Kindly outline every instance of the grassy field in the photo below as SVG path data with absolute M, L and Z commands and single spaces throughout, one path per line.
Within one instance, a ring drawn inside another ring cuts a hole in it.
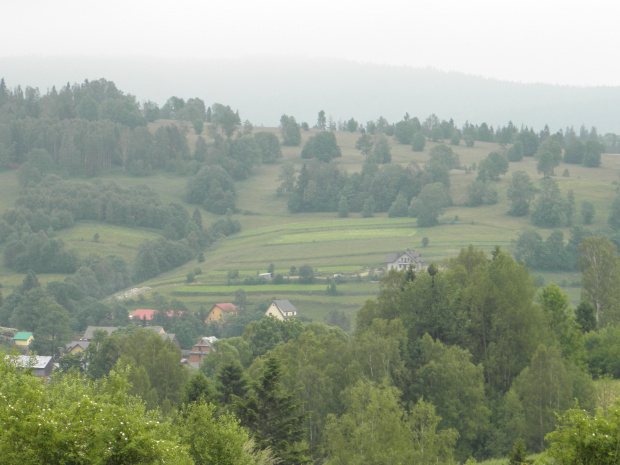
M 160 276 L 148 283 L 158 293 L 179 299 L 192 308 L 232 299 L 237 285 L 227 286 L 227 271 L 238 270 L 242 279 L 267 271 L 269 264 L 273 264 L 277 273 L 287 275 L 292 266 L 311 265 L 319 276 L 327 278 L 337 273 L 354 277 L 382 267 L 387 253 L 415 249 L 421 252 L 424 263 L 441 262 L 471 244 L 489 252 L 497 245 L 511 252 L 519 233 L 532 227 L 529 218 L 514 218 L 506 214 L 509 208 L 506 193 L 511 173 L 518 170 L 526 171 L 537 184 L 541 178 L 532 157 L 510 165 L 509 172 L 496 184 L 500 200 L 496 205 L 471 208 L 465 206 L 467 187 L 476 177 L 476 172 L 459 169 L 451 171 L 451 193 L 454 203 L 440 218 L 440 224 L 432 228 L 418 228 L 414 218 L 388 218 L 384 213 L 368 219 L 354 213 L 348 218 L 337 218 L 336 213 L 288 213 L 285 199 L 276 196 L 277 180 L 282 164 L 291 161 L 298 171 L 303 163 L 300 154 L 304 141 L 313 134 L 313 130 L 303 133 L 301 147 L 283 147 L 283 160 L 275 164 L 258 166 L 248 180 L 237 183 L 239 214 L 234 216 L 243 225 L 241 233 L 218 242 L 205 252 L 205 263 L 194 261 Z M 366 299 L 375 296 L 379 286 L 364 279 L 366 286 L 340 285 L 342 296 L 319 295 L 327 285 L 303 286 L 244 286 L 250 303 L 272 298 L 290 298 L 302 314 L 323 321 L 331 308 L 342 308 L 351 316 Z M 619 155 L 603 155 L 602 166 L 594 169 L 562 164 L 555 170 L 557 182 L 564 193 L 574 190 L 577 206 L 576 224 L 580 224 L 579 207 L 584 200 L 592 201 L 596 209 L 593 230 L 605 227 L 609 206 L 618 186 Z M 92 253 L 101 255 L 118 254 L 132 264 L 138 245 L 144 240 L 158 237 L 157 232 L 92 223 L 80 223 L 58 235 L 82 257 Z M 184 202 L 185 178 L 163 174 L 147 178 L 133 178 L 119 172 L 103 177 L 125 187 L 143 184 L 156 190 L 164 202 L 178 202 L 191 212 L 195 207 Z M 338 131 L 336 135 L 343 156 L 335 161 L 340 169 L 352 173 L 361 171 L 364 158 L 354 147 L 359 134 Z M 496 144 L 477 142 L 474 147 L 454 146 L 463 167 L 472 168 L 492 151 L 507 149 Z M 562 286 L 574 305 L 579 301 L 579 273 L 536 273 L 545 283 L 554 282 Z M 407 146 L 391 141 L 393 163 L 398 163 L 405 167 L 413 163 L 423 166 L 434 143 L 428 143 L 423 152 L 414 152 Z M 0 173 L 0 213 L 11 207 L 17 195 L 16 171 Z M 21 277 L 0 266 L 0 282 L 8 287 L 20 283 Z M 196 286 L 185 286 L 185 275 L 196 267 L 203 269 Z M 209 224 L 218 217 L 201 210 L 204 223 Z M 191 148 L 198 138 L 189 126 L 187 135 Z M 280 132 L 275 128 L 254 128 L 258 131 Z M 567 241 L 570 228 L 561 228 Z M 552 231 L 539 230 L 544 239 Z M 427 247 L 421 248 L 424 236 L 429 240 Z M 145 294 L 143 304 L 147 304 L 151 295 Z M 202 290 L 186 293 L 186 288 Z M 98 242 L 92 237 L 99 233 Z

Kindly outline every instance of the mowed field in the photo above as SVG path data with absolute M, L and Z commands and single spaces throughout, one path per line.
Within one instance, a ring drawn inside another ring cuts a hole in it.
M 154 289 L 135 302 L 136 307 L 145 307 L 155 292 L 180 300 L 192 309 L 232 300 L 235 291 L 243 287 L 251 304 L 274 298 L 288 299 L 296 305 L 301 315 L 323 322 L 331 309 L 342 310 L 351 318 L 366 299 L 374 297 L 378 291 L 377 272 L 383 265 L 386 253 L 414 249 L 421 252 L 424 263 L 441 262 L 471 244 L 489 253 L 496 245 L 513 252 L 515 240 L 522 231 L 532 228 L 529 218 L 508 217 L 507 187 L 512 171 L 524 170 L 537 184 L 542 177 L 536 170 L 536 162 L 532 157 L 510 165 L 509 172 L 496 184 L 500 200 L 496 205 L 473 208 L 466 207 L 467 187 L 476 177 L 477 171 L 458 169 L 451 172 L 451 193 L 454 205 L 446 209 L 437 227 L 419 229 L 414 218 L 390 218 L 384 213 L 362 219 L 359 213 L 352 213 L 349 218 L 338 218 L 336 213 L 290 214 L 285 199 L 276 196 L 277 179 L 284 162 L 292 162 L 298 171 L 304 162 L 299 155 L 303 144 L 315 131 L 302 133 L 302 145 L 298 147 L 283 147 L 283 160 L 277 164 L 256 166 L 250 179 L 237 183 L 239 213 L 233 216 L 241 222 L 243 232 L 218 242 L 206 251 L 204 263 L 191 262 L 145 283 Z M 574 190 L 577 209 L 575 224 L 581 224 L 580 205 L 585 199 L 595 204 L 596 214 L 591 230 L 605 227 L 609 206 L 618 186 L 620 156 L 604 154 L 601 168 L 594 169 L 562 164 L 555 169 L 556 179 L 563 193 Z M 75 248 L 82 257 L 94 252 L 102 256 L 113 254 L 121 255 L 131 264 L 141 241 L 157 237 L 157 232 L 131 229 L 93 223 L 79 223 L 75 227 L 58 234 L 70 248 Z M 179 202 L 191 212 L 195 207 L 184 202 L 186 178 L 161 174 L 147 178 L 134 178 L 119 174 L 104 176 L 122 186 L 145 184 L 159 192 L 163 202 Z M 275 265 L 275 272 L 287 276 L 292 266 L 312 265 L 319 277 L 317 284 L 243 285 L 243 280 L 266 271 L 270 264 Z M 354 147 L 359 134 L 337 131 L 336 138 L 344 156 L 333 161 L 342 169 L 350 173 L 361 171 L 364 158 Z M 462 144 L 453 148 L 464 168 L 472 168 L 492 151 L 504 151 L 508 148 L 495 144 L 478 142 L 469 149 Z M 393 162 L 406 166 L 413 162 L 423 166 L 434 143 L 428 143 L 423 152 L 414 152 L 408 147 L 390 139 Z M 545 281 L 561 285 L 573 304 L 579 301 L 579 273 L 537 273 Z M 0 209 L 4 211 L 12 206 L 17 194 L 16 172 L 0 173 Z M 339 296 L 328 296 L 324 292 L 334 274 L 342 274 L 347 282 L 338 285 Z M 10 288 L 23 279 L 0 267 L 0 283 Z M 197 267 L 201 269 L 194 284 L 186 284 L 186 275 Z M 209 224 L 218 217 L 201 210 L 204 224 Z M 238 270 L 241 277 L 229 283 L 227 276 L 231 270 Z M 189 127 L 187 135 L 191 148 L 197 137 Z M 269 131 L 279 135 L 278 128 L 255 128 L 254 131 Z M 538 230 L 544 239 L 552 230 Z M 428 247 L 422 247 L 423 237 L 429 238 Z M 567 241 L 570 228 L 562 228 Z M 96 232 L 100 236 L 96 243 L 93 238 Z

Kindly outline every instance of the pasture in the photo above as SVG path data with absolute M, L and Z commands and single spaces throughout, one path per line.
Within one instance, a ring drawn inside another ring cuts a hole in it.
M 506 215 L 510 206 L 506 194 L 511 174 L 516 171 L 526 171 L 537 185 L 543 177 L 536 171 L 536 161 L 531 157 L 509 165 L 509 171 L 497 182 L 498 204 L 473 208 L 465 206 L 468 185 L 475 180 L 477 172 L 473 168 L 492 151 L 505 151 L 507 147 L 492 143 L 477 142 L 473 147 L 453 146 L 463 168 L 452 170 L 450 177 L 453 205 L 445 209 L 437 227 L 419 229 L 414 218 L 388 218 L 384 212 L 372 218 L 362 218 L 359 213 L 353 213 L 347 218 L 338 218 L 335 212 L 290 214 L 285 198 L 277 197 L 278 177 L 283 164 L 290 161 L 298 172 L 304 162 L 300 155 L 303 144 L 315 131 L 302 132 L 302 145 L 298 147 L 282 147 L 283 158 L 279 163 L 256 166 L 250 179 L 236 183 L 239 213 L 233 216 L 242 224 L 242 232 L 217 242 L 204 252 L 204 263 L 191 262 L 145 283 L 155 289 L 144 296 L 141 305 L 146 305 L 154 292 L 178 299 L 193 309 L 232 299 L 236 290 L 243 287 L 251 304 L 273 298 L 288 298 L 298 307 L 301 315 L 323 321 L 331 308 L 342 309 L 351 318 L 364 301 L 377 295 L 378 285 L 369 281 L 374 272 L 382 267 L 387 253 L 414 249 L 421 252 L 425 264 L 442 261 L 457 254 L 471 243 L 489 253 L 497 245 L 509 251 L 514 251 L 514 242 L 520 233 L 533 227 L 528 217 L 517 218 Z M 620 156 L 604 154 L 600 169 L 562 164 L 555 169 L 555 178 L 563 193 L 573 190 L 576 201 L 575 224 L 581 225 L 580 206 L 584 200 L 592 202 L 596 210 L 594 222 L 589 228 L 595 231 L 606 226 L 609 206 L 617 190 Z M 157 232 L 80 221 L 74 228 L 59 232 L 58 236 L 82 258 L 93 252 L 101 256 L 116 254 L 124 257 L 131 266 L 138 246 L 144 240 L 158 238 Z M 143 184 L 156 190 L 164 203 L 175 202 L 184 206 L 191 213 L 196 206 L 185 203 L 185 178 L 169 174 L 159 174 L 145 178 L 130 177 L 120 171 L 103 177 L 125 187 Z M 242 286 L 243 279 L 266 271 L 270 264 L 274 265 L 276 274 L 288 275 L 292 266 L 311 265 L 322 281 L 314 285 L 280 285 Z M 365 158 L 354 146 L 360 133 L 337 132 L 336 137 L 343 157 L 331 161 L 348 173 L 360 172 Z M 416 152 L 390 138 L 392 162 L 405 166 L 424 165 L 434 144 L 429 141 L 423 152 Z M 579 300 L 579 273 L 533 273 L 540 276 L 545 283 L 554 282 L 563 287 L 574 306 Z M 0 173 L 0 211 L 4 212 L 13 205 L 18 191 L 15 171 Z M 334 273 L 346 275 L 348 283 L 339 285 L 340 296 L 326 296 L 324 291 Z M 22 278 L 0 267 L 0 282 L 9 287 L 20 282 Z M 194 285 L 186 285 L 186 275 L 197 267 L 202 269 Z M 204 225 L 215 221 L 218 217 L 201 209 Z M 240 279 L 229 284 L 227 276 L 232 269 L 239 271 Z M 188 141 L 192 149 L 197 137 L 186 124 Z M 255 128 L 253 132 L 268 131 L 279 135 L 278 128 Z M 568 241 L 570 228 L 560 228 Z M 544 239 L 552 230 L 539 229 Z M 422 240 L 427 237 L 428 247 L 422 247 Z M 42 283 L 49 278 L 41 276 Z

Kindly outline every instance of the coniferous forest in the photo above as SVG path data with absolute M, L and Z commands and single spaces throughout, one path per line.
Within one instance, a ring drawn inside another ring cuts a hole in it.
M 619 136 L 586 127 L 557 129 L 491 125 L 404 114 L 402 121 L 335 121 L 319 108 L 316 122 L 305 122 L 283 113 L 278 128 L 257 127 L 228 105 L 172 96 L 161 107 L 153 101 L 140 102 L 105 79 L 48 89 L 12 87 L 0 79 L 0 323 L 4 356 L 0 360 L 0 463 L 120 464 L 125 463 L 234 464 L 476 464 L 493 458 L 506 460 L 498 463 L 609 464 L 619 463 L 620 295 L 620 197 L 617 180 L 594 182 L 600 172 L 618 172 Z M 33 336 L 22 352 L 52 357 L 58 366 L 44 383 L 17 359 L 18 347 L 9 345 L 17 330 Z M 404 244 L 421 252 L 424 263 L 418 269 L 388 270 L 381 256 Z M 299 302 L 299 316 L 280 319 L 264 316 L 269 304 L 283 295 Z M 180 361 L 206 336 L 214 339 L 198 368 Z M 96 331 L 83 352 L 71 353 L 66 346 L 92 327 L 115 327 L 114 332 Z M 237 310 L 215 323 L 208 318 L 212 304 L 229 301 Z M 155 308 L 151 321 L 130 319 L 134 309 Z M 133 298 L 120 297 L 127 289 L 147 289 Z M 510 236 L 498 229 L 497 216 L 509 225 Z M 176 335 L 178 346 L 160 334 Z M 287 221 L 271 225 L 275 215 Z M 332 249 L 322 243 L 340 240 Z

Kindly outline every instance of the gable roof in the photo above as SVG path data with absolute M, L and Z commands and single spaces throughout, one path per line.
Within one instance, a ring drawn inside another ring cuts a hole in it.
M 29 367 L 35 369 L 41 369 L 46 368 L 50 364 L 52 360 L 52 356 L 33 356 L 21 355 L 17 356 L 13 355 L 8 355 L 5 357 L 11 361 L 15 366 L 22 368 Z
M 82 338 L 83 339 L 89 340 L 89 341 L 93 339 L 96 331 L 100 330 L 106 332 L 108 336 L 110 335 L 117 330 L 118 330 L 118 327 L 114 327 L 92 326 L 88 326 Z
M 29 338 L 33 336 L 33 333 L 31 332 L 17 332 L 13 338 L 13 340 L 27 341 Z
M 407 250 L 407 251 L 400 253 L 388 253 L 386 257 L 386 262 L 388 263 L 392 263 L 396 261 L 405 255 L 409 256 L 412 260 L 421 262 L 421 254 L 418 252 Z
M 134 312 L 130 317 L 131 319 L 150 320 L 152 319 L 157 310 L 149 309 L 138 309 L 134 311 Z
M 199 347 L 211 347 L 213 343 L 217 341 L 219 339 L 218 338 L 214 336 L 209 336 L 211 337 L 202 337 L 195 345 L 194 343 L 194 347 L 198 346 Z
M 81 341 L 73 341 L 65 345 L 67 351 L 70 351 L 76 347 L 80 347 L 84 350 L 86 350 L 90 344 L 90 341 L 85 341 L 79 340 Z
M 273 302 L 280 311 L 284 314 L 286 314 L 286 312 L 292 312 L 296 313 L 297 311 L 296 307 L 288 300 L 274 300 Z
M 158 311 L 159 310 L 147 309 L 136 309 L 129 319 L 151 320 Z M 167 311 L 166 314 L 167 317 L 173 317 L 176 313 L 180 315 L 185 312 L 181 311 L 176 312 L 174 311 Z
M 230 303 L 216 303 L 212 309 L 212 311 L 215 307 L 219 307 L 223 312 L 235 312 L 239 309 L 234 304 Z

